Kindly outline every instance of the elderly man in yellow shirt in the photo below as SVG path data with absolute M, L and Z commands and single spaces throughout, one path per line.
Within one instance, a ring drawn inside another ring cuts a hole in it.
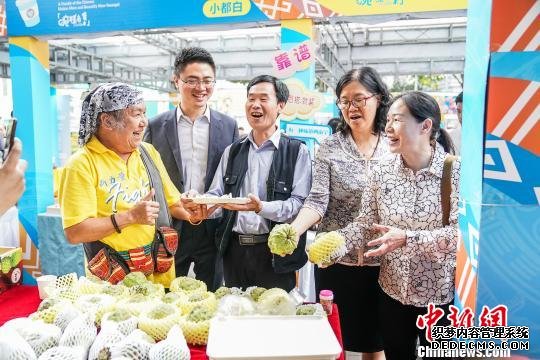
M 89 271 L 104 280 L 117 284 L 129 271 L 142 271 L 150 280 L 161 283 L 167 288 L 174 276 L 174 243 L 176 232 L 168 232 L 164 226 L 163 236 L 156 236 L 156 227 L 161 230 L 162 225 L 169 226 L 170 216 L 195 223 L 207 217 L 206 206 L 187 211 L 180 202 L 181 195 L 170 180 L 159 154 L 152 145 L 141 142 L 147 124 L 146 111 L 141 92 L 132 86 L 121 83 L 102 84 L 86 96 L 83 102 L 79 134 L 79 144 L 83 147 L 69 159 L 62 175 L 59 191 L 59 198 L 66 237 L 71 244 L 84 244 Z M 158 238 L 166 240 L 156 244 Z M 160 202 L 167 205 L 160 208 Z

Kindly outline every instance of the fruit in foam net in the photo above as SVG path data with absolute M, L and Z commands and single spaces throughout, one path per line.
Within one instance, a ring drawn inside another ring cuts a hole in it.
M 122 284 L 127 287 L 131 287 L 133 286 L 145 284 L 148 282 L 145 276 L 142 272 L 130 272 L 130 273 L 126 275 L 122 281 Z
M 305 304 L 297 306 L 296 311 L 296 315 L 306 316 L 313 315 L 315 316 L 326 317 L 327 315 L 323 308 L 321 304 Z
M 320 266 L 327 266 L 333 264 L 335 260 L 345 255 L 346 251 L 345 240 L 338 232 L 332 231 L 333 232 L 323 233 L 317 236 L 314 242 L 307 249 L 309 261 Z
M 149 304 L 150 299 L 145 296 L 141 294 L 136 294 L 131 296 L 123 298 L 119 302 L 118 306 L 126 310 L 132 314 L 132 315 L 137 316 L 142 312 L 146 310 Z
M 181 293 L 169 292 L 162 297 L 162 302 L 168 304 L 176 304 L 184 300 L 184 295 L 180 294 Z
M 210 320 L 215 313 L 213 309 L 210 309 L 203 305 L 198 305 L 191 310 L 187 316 L 185 321 L 181 323 L 182 330 L 188 343 L 196 345 L 206 345 L 208 338 L 210 324 Z
M 178 277 L 171 282 L 170 286 L 170 290 L 174 292 L 183 292 L 187 293 L 202 292 L 207 292 L 206 284 L 199 280 L 188 277 Z
M 6 274 L 10 271 L 11 267 L 11 258 L 7 256 L 1 259 L 1 271 L 5 274 Z
M 149 335 L 155 340 L 157 341 L 165 339 L 168 332 L 174 325 L 180 323 L 180 314 L 177 308 L 173 305 L 160 303 L 160 304 L 154 306 L 147 311 L 142 313 L 139 317 L 139 322 L 138 327 Z
M 130 312 L 124 309 L 117 309 L 112 312 L 108 314 L 107 319 L 108 320 L 115 322 L 120 322 L 124 321 L 128 319 L 132 316 Z
M 174 308 L 167 304 L 161 304 L 155 307 L 147 314 L 148 318 L 157 320 L 162 319 L 176 312 Z
M 289 224 L 281 224 L 275 226 L 272 230 L 269 236 L 268 241 L 268 245 L 272 253 L 282 256 L 292 254 L 297 246 L 297 234 L 293 227 Z
M 101 292 L 104 294 L 110 295 L 115 297 L 119 297 L 124 295 L 126 291 L 126 287 L 122 285 L 105 284 L 102 289 Z
M 261 287 L 252 287 L 247 289 L 246 288 L 246 293 L 255 301 L 257 302 L 262 294 L 268 289 Z
M 316 309 L 314 307 L 305 305 L 300 305 L 302 306 L 298 306 L 296 310 L 296 315 L 311 315 L 315 314 Z
M 50 308 L 59 303 L 59 300 L 55 298 L 47 298 L 43 300 L 38 307 L 38 311 L 42 311 Z
M 183 314 L 188 314 L 195 306 L 202 305 L 214 311 L 217 307 L 217 302 L 216 298 L 214 294 L 210 292 L 206 292 L 198 293 L 199 292 L 190 294 L 187 298 L 187 301 L 181 301 L 180 306 Z
M 214 293 L 217 299 L 221 299 L 222 297 L 226 295 L 231 294 L 231 289 L 227 287 L 223 286 L 219 288 Z
M 258 310 L 260 314 L 271 315 L 294 315 L 296 311 L 296 306 L 294 301 L 292 298 L 285 290 L 277 288 L 273 288 L 264 292 L 259 298 L 257 306 Z
M 12 254 L 11 259 L 12 267 L 16 267 L 22 259 L 22 252 L 18 250 Z
M 193 322 L 200 322 L 204 321 L 209 320 L 211 319 L 214 313 L 212 310 L 204 306 L 195 306 L 190 312 L 187 317 L 187 320 Z

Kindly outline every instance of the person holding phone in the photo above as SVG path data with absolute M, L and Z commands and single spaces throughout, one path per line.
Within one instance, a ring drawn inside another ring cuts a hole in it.
M 25 183 L 24 174 L 27 165 L 26 161 L 20 159 L 22 148 L 21 142 L 17 139 L 14 139 L 14 142 L 6 156 L 4 162 L 0 167 L 0 217 L 10 208 L 15 205 L 25 190 Z
M 1 120 L 0 123 L 0 164 L 2 164 L 3 163 L 4 153 L 5 144 L 6 128 L 3 122 Z

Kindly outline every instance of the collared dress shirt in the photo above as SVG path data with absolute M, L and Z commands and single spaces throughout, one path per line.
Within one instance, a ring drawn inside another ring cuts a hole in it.
M 204 187 L 206 176 L 208 156 L 210 123 L 210 109 L 207 105 L 205 112 L 194 121 L 185 116 L 178 105 L 177 116 L 177 127 L 182 164 L 182 173 L 184 181 L 184 189 L 193 189 L 200 193 L 204 193 Z

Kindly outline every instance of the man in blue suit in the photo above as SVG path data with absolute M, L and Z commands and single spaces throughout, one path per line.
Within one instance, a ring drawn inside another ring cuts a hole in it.
M 174 82 L 181 98 L 179 106 L 175 109 L 161 114 L 150 120 L 143 140 L 151 143 L 159 152 L 171 179 L 181 193 L 192 188 L 202 194 L 208 190 L 224 149 L 238 138 L 238 130 L 236 121 L 223 113 L 210 109 L 207 103 L 213 92 L 216 78 L 215 64 L 210 53 L 201 47 L 184 48 L 175 59 Z M 214 235 L 218 220 L 209 219 L 199 223 L 174 220 L 174 227 L 178 230 L 180 237 L 179 249 L 175 257 L 176 269 L 176 276 L 186 276 L 193 261 L 196 278 L 205 282 L 209 290 L 215 290 L 221 285 L 223 277 L 222 260 L 218 258 Z

